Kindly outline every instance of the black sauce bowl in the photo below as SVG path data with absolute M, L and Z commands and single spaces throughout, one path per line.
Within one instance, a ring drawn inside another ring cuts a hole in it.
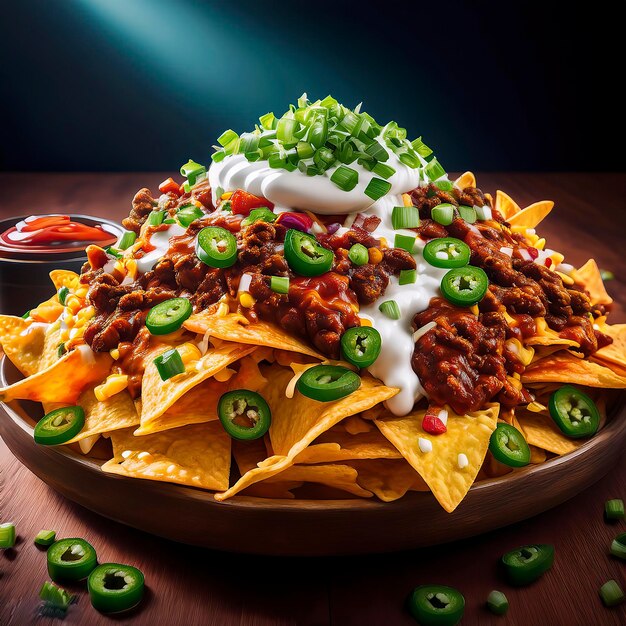
M 87 259 L 84 247 L 68 248 L 43 252 L 37 251 L 14 252 L 4 251 L 0 246 L 0 313 L 19 316 L 54 295 L 54 287 L 48 274 L 55 269 L 63 269 L 79 273 Z M 102 225 L 104 229 L 117 238 L 124 232 L 122 226 L 110 220 L 93 216 L 69 214 L 72 221 L 91 226 Z M 17 216 L 0 220 L 0 233 L 4 232 L 28 216 Z

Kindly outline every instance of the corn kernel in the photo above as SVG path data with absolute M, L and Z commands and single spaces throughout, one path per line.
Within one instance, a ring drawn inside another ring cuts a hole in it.
M 137 264 L 136 260 L 132 259 L 130 259 L 126 261 L 126 268 L 128 272 L 128 275 L 134 280 L 137 273 Z
M 241 305 L 245 308 L 252 308 L 256 301 L 252 295 L 246 292 L 242 292 L 239 296 L 239 301 Z
M 469 309 L 471 313 L 478 317 L 479 313 L 479 309 L 477 304 L 473 305 L 469 308 Z
M 360 320 L 361 326 L 365 326 L 370 327 L 372 326 L 372 321 L 366 318 L 360 318 Z
M 574 285 L 574 279 L 567 275 L 557 271 L 556 273 L 560 276 L 564 284 L 569 285 Z
M 404 206 L 413 206 L 413 203 L 409 194 L 405 193 L 401 195 L 403 196 L 402 197 Z
M 80 298 L 85 298 L 88 292 L 88 285 L 80 285 L 75 292 L 75 295 Z
M 196 361 L 200 359 L 202 355 L 200 351 L 197 346 L 189 342 L 187 342 L 177 347 L 177 349 L 180 354 L 182 361 L 186 365 L 192 361 Z
M 120 354 L 119 349 L 115 348 L 111 350 L 110 351 L 110 355 L 114 360 L 118 360 L 120 356 Z
M 375 265 L 378 264 L 382 261 L 383 257 L 383 255 L 381 251 L 377 248 L 371 248 L 368 250 L 369 256 L 369 262 Z
M 107 377 L 104 383 L 95 387 L 94 394 L 99 401 L 103 401 L 120 392 L 127 388 L 128 384 L 128 376 L 121 374 L 112 374 Z
M 214 379 L 219 382 L 225 382 L 229 380 L 236 372 L 232 369 L 226 367 L 219 371 L 214 375 Z
M 83 307 L 83 303 L 79 298 L 74 295 L 69 295 L 66 300 L 66 306 L 73 314 L 77 314 Z
M 233 194 L 233 192 L 226 192 L 221 195 L 221 200 L 229 200 Z
M 541 239 L 538 238 L 533 246 L 539 250 L 543 250 L 545 247 L 546 242 L 545 238 L 541 238 Z
M 218 307 L 216 314 L 219 317 L 225 317 L 230 311 L 228 304 L 224 302 L 221 302 Z

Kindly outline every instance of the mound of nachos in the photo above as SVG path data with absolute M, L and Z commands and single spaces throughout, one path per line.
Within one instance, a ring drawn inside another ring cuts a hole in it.
M 395 121 L 382 125 L 358 107 L 350 110 L 331 97 L 312 102 L 304 94 L 281 118 L 266 113 L 250 133 L 223 132 L 208 167 L 191 160 L 181 168 L 182 183 L 169 178 L 159 186 L 160 196 L 142 188 L 135 196 L 122 238 L 112 248 L 89 247 L 83 273 L 51 272 L 56 294 L 23 317 L 0 316 L 0 340 L 3 350 L 25 377 L 0 391 L 3 402 L 24 399 L 42 402 L 45 414 L 33 433 L 39 445 L 72 445 L 85 454 L 107 459 L 101 470 L 125 476 L 184 484 L 212 491 L 219 502 L 238 494 L 269 498 L 358 497 L 395 501 L 410 491 L 430 491 L 446 511 L 454 511 L 475 481 L 497 476 L 573 451 L 603 427 L 612 390 L 626 388 L 626 325 L 607 325 L 606 317 L 612 303 L 593 259 L 576 270 L 534 230 L 554 206 L 545 200 L 522 208 L 501 190 L 493 197 L 479 190 L 470 171 L 453 181 L 421 138 L 410 141 Z

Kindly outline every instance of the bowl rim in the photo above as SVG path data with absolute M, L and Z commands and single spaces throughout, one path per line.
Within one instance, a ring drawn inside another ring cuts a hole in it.
M 342 511 L 367 510 L 390 511 L 392 507 L 396 509 L 401 509 L 426 498 L 434 499 L 432 492 L 408 492 L 402 497 L 392 502 L 385 502 L 373 497 L 367 499 L 363 498 L 323 500 L 319 499 L 273 499 L 238 494 L 227 500 L 219 502 L 215 500 L 213 492 L 196 487 L 162 481 L 146 481 L 146 491 L 155 488 L 171 490 L 172 495 L 202 500 L 209 506 L 265 510 L 274 510 L 279 507 L 286 512 Z M 623 392 L 608 414 L 605 425 L 598 433 L 575 450 L 564 455 L 557 456 L 545 462 L 520 468 L 501 476 L 474 482 L 467 494 L 494 490 L 504 483 L 511 485 L 522 483 L 531 477 L 542 474 L 562 465 L 570 463 L 579 457 L 586 457 L 589 451 L 600 446 L 609 444 L 611 439 L 626 436 L 626 392 Z M 71 462 L 77 464 L 84 470 L 97 473 L 100 478 L 135 482 L 141 479 L 114 474 L 106 474 L 100 469 L 103 462 L 81 454 L 63 445 L 46 448 L 49 453 L 61 455 Z M 0 402 L 1 407 L 14 424 L 32 438 L 34 429 L 11 405 L 14 402 L 20 404 L 19 399 L 10 403 Z M 0 359 L 0 385 L 7 386 L 6 367 L 10 361 L 5 354 Z M 624 414 L 622 419 L 616 419 L 619 413 Z

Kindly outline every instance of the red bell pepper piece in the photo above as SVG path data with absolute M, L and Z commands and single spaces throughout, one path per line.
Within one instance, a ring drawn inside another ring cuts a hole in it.
M 431 408 L 429 407 L 423 419 L 422 428 L 426 433 L 433 435 L 438 435 L 447 432 L 447 428 L 443 421 L 438 417 L 440 410 L 439 408 Z
M 248 215 L 253 208 L 266 207 L 271 210 L 274 208 L 274 204 L 262 197 L 259 197 L 239 189 L 233 193 L 230 199 L 232 212 L 233 214 Z
M 177 183 L 170 177 L 162 182 L 159 186 L 159 190 L 163 193 L 173 193 L 180 196 L 180 187 L 178 183 Z

